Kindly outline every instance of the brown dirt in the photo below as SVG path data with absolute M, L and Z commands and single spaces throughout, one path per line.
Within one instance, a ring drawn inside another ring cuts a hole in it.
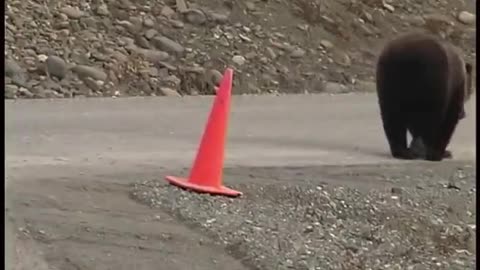
M 435 1 L 413 0 L 404 1 L 358 0 L 275 0 L 267 1 L 207 0 L 185 1 L 189 11 L 182 13 L 174 0 L 141 1 L 137 0 L 84 2 L 64 1 L 11 0 L 7 4 L 6 56 L 11 71 L 7 77 L 6 98 L 41 98 L 87 96 L 185 95 L 212 94 L 221 72 L 229 65 L 236 69 L 234 93 L 283 93 L 371 91 L 375 88 L 372 81 L 375 57 L 384 41 L 402 32 L 413 30 L 425 30 L 446 38 L 463 49 L 467 58 L 475 63 L 475 25 L 460 23 L 457 15 L 462 11 L 475 12 L 475 1 Z M 88 76 L 72 66 L 83 65 L 97 68 L 97 76 Z M 46 56 L 58 55 L 61 59 L 45 65 Z M 64 11 L 68 5 L 73 6 L 77 13 Z M 158 37 L 166 37 L 170 41 L 158 42 Z M 63 80 L 58 80 L 53 74 L 59 73 Z

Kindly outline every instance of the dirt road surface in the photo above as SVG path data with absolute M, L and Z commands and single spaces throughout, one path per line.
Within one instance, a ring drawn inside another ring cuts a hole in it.
M 165 174 L 186 174 L 194 154 L 212 99 L 211 97 L 186 97 L 182 98 L 146 98 L 54 100 L 19 100 L 6 103 L 6 215 L 7 259 L 10 269 L 205 269 L 247 269 L 252 268 L 210 237 L 165 210 L 153 209 L 138 203 L 130 198 L 131 183 L 151 179 L 162 179 Z M 381 126 L 375 96 L 370 94 L 284 96 L 235 96 L 232 103 L 226 161 L 226 185 L 253 184 L 257 183 L 268 184 L 271 168 L 286 178 L 297 173 L 296 166 L 309 166 L 311 175 L 335 171 L 338 176 L 348 173 L 352 165 L 365 165 L 364 175 L 383 174 L 382 164 L 404 166 L 415 163 L 415 168 L 444 169 L 450 164 L 475 161 L 475 97 L 467 106 L 468 117 L 460 124 L 450 147 L 454 155 L 454 160 L 435 164 L 426 162 L 403 162 L 391 159 Z M 363 186 L 362 177 L 358 177 L 358 181 L 343 181 L 341 185 Z

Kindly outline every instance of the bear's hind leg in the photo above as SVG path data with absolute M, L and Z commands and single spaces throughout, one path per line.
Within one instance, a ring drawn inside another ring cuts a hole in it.
M 403 159 L 413 159 L 413 156 L 407 147 L 407 127 L 405 117 L 399 112 L 387 110 L 383 110 L 381 115 L 382 115 L 383 126 L 389 145 L 391 153 L 394 158 Z
M 459 116 L 464 110 L 464 94 L 463 90 L 464 85 L 462 84 L 454 91 L 454 95 L 448 107 L 440 127 L 436 141 L 436 152 L 444 152 L 443 156 L 448 154 L 451 159 L 452 153 L 446 149 L 450 142 L 457 125 L 460 120 Z

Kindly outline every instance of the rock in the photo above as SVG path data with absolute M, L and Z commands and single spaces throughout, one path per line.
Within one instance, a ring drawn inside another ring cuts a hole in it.
M 71 19 L 79 19 L 85 15 L 85 13 L 77 8 L 75 7 L 68 6 L 63 8 L 62 9 L 61 7 L 60 12 L 66 15 Z
M 180 21 L 176 20 L 171 20 L 170 22 L 173 27 L 180 29 L 184 28 L 184 23 Z
M 156 63 L 167 60 L 169 58 L 169 54 L 167 52 L 155 50 L 145 49 L 137 48 L 134 50 L 138 53 L 143 55 L 149 62 Z
M 5 76 L 10 78 L 12 83 L 17 85 L 20 86 L 26 86 L 27 80 L 27 74 L 25 70 L 15 61 L 10 59 L 6 59 L 4 67 L 5 67 Z
M 290 57 L 295 58 L 300 58 L 304 56 L 305 56 L 306 52 L 306 51 L 300 48 L 298 48 L 294 49 L 290 54 Z
M 99 15 L 104 16 L 108 16 L 110 13 L 108 9 L 108 6 L 106 4 L 102 4 L 98 6 L 96 12 Z
M 181 13 L 187 12 L 188 10 L 187 11 L 187 6 L 185 0 L 177 0 L 175 1 L 177 10 Z
M 476 15 L 466 11 L 463 11 L 458 14 L 458 20 L 462 23 L 468 25 L 474 25 L 476 20 Z
M 46 98 L 50 99 L 57 98 L 62 98 L 63 96 L 63 94 L 61 94 L 53 90 L 47 89 L 45 89 L 45 90 L 39 93 L 41 98 Z
M 12 77 L 19 74 L 24 72 L 22 68 L 16 61 L 10 59 L 6 59 L 5 62 L 4 69 L 5 67 L 5 76 Z
M 175 11 L 171 8 L 168 6 L 164 6 L 162 9 L 160 14 L 165 17 L 170 18 L 174 15 L 175 15 Z
M 342 84 L 334 82 L 326 82 L 323 88 L 324 92 L 329 93 L 335 94 L 344 93 L 348 90 L 346 86 Z
M 391 189 L 391 193 L 394 194 L 402 194 L 402 188 L 398 187 L 392 187 Z
M 218 86 L 219 85 L 221 81 L 223 76 L 222 73 L 217 70 L 213 69 L 211 69 L 206 72 L 206 74 L 207 82 L 214 86 Z
M 256 7 L 255 8 L 255 3 L 253 2 L 247 1 L 246 3 L 245 1 L 246 9 L 249 11 L 255 11 Z
M 267 55 L 270 57 L 268 58 L 275 59 L 277 56 L 273 49 L 269 47 L 267 47 L 266 49 Z
M 37 57 L 37 59 L 40 63 L 44 63 L 48 58 L 48 56 L 44 54 L 39 54 Z
M 334 47 L 333 43 L 327 40 L 322 40 L 321 39 L 320 44 L 323 48 L 327 49 L 327 50 L 332 48 Z
M 51 76 L 57 77 L 57 78 L 61 80 L 66 76 L 67 72 L 68 71 L 66 62 L 61 58 L 57 56 L 51 55 L 45 61 L 47 73 Z
M 136 35 L 135 40 L 135 44 L 142 48 L 146 49 L 150 49 L 151 47 L 151 46 L 148 40 L 144 37 L 140 35 Z
M 360 80 L 356 82 L 356 87 L 355 87 L 358 91 L 363 92 L 376 92 L 376 83 L 372 81 L 364 81 Z
M 19 89 L 18 86 L 10 84 L 6 84 L 8 85 L 5 85 L 4 96 L 6 99 L 13 99 L 17 97 L 17 93 Z
M 395 8 L 391 5 L 387 3 L 383 3 L 383 7 L 389 11 L 392 12 L 396 11 L 395 10 Z
M 103 71 L 95 67 L 92 67 L 84 65 L 78 65 L 74 67 L 73 66 L 72 71 L 75 73 L 81 78 L 90 77 L 96 80 L 98 80 L 105 81 L 107 77 L 107 74 Z
M 175 90 L 170 88 L 165 87 L 161 87 L 160 90 L 161 94 L 164 96 L 169 96 L 174 97 L 172 96 L 178 97 L 182 96 Z
M 184 48 L 183 46 L 176 42 L 164 36 L 159 36 L 161 37 L 154 37 L 152 41 L 155 46 L 159 49 L 168 52 L 179 53 L 183 53 L 185 49 Z
M 244 64 L 245 64 L 246 60 L 245 57 L 238 55 L 234 56 L 233 55 L 232 61 L 236 64 L 240 66 Z
M 93 79 L 89 77 L 84 77 L 86 78 L 82 78 L 82 80 L 86 86 L 94 92 L 100 92 L 101 88 L 101 86 Z
M 144 19 L 143 24 L 143 25 L 149 28 L 150 28 L 155 26 L 155 22 L 151 19 L 148 18 Z
M 34 96 L 34 94 L 26 88 L 24 87 L 20 87 L 18 90 L 17 95 L 18 97 L 33 98 Z
M 206 18 L 205 14 L 201 11 L 196 9 L 190 9 L 185 12 L 185 17 L 186 21 L 192 24 L 197 25 L 201 25 L 205 23 L 206 22 Z
M 210 17 L 213 22 L 220 24 L 224 24 L 228 22 L 229 16 L 225 14 L 217 13 L 210 13 Z
M 145 38 L 147 38 L 149 40 L 156 36 L 158 34 L 157 30 L 153 29 L 151 29 L 147 30 L 144 34 Z

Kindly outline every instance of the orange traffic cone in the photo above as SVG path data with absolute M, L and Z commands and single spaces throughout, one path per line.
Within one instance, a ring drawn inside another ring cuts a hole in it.
M 171 176 L 166 176 L 166 180 L 172 184 L 180 187 L 198 192 L 218 195 L 233 196 L 231 197 L 242 195 L 239 191 L 233 190 L 222 185 L 222 180 L 225 144 L 229 113 L 233 73 L 233 69 L 227 68 L 224 74 L 216 95 L 213 106 L 211 110 L 207 124 L 203 134 L 195 160 L 188 179 Z

